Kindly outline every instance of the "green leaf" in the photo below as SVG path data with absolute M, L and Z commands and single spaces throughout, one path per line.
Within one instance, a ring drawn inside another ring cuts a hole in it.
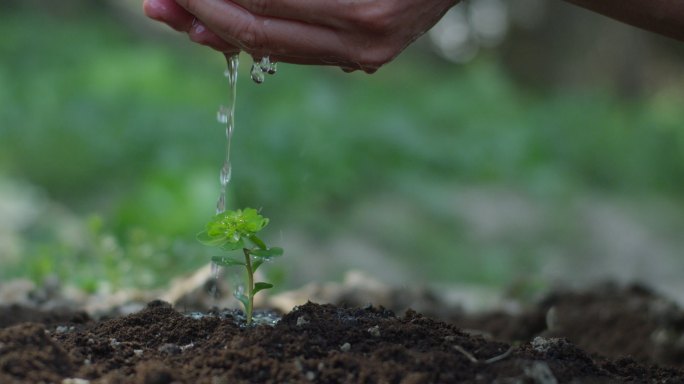
M 220 245 L 220 248 L 227 251 L 233 251 L 239 249 L 244 248 L 244 242 L 241 238 L 240 240 L 234 243 L 229 242 L 223 243 L 225 244 Z
M 223 246 L 230 250 L 241 248 L 242 245 L 238 246 L 237 243 L 243 244 L 245 238 L 250 238 L 262 229 L 268 224 L 269 220 L 259 214 L 257 210 L 252 208 L 246 208 L 243 210 L 227 211 L 215 215 L 206 225 L 205 230 L 197 237 L 202 243 L 213 246 Z
M 259 282 L 255 283 L 253 295 L 262 290 L 273 288 L 273 285 L 269 283 L 263 282 Z
M 227 257 L 215 256 L 211 258 L 212 262 L 222 266 L 234 266 L 239 265 L 244 266 L 245 264 L 244 262 L 231 258 Z
M 260 238 L 255 235 L 251 235 L 249 238 L 258 248 L 262 249 L 266 249 L 268 248 L 264 242 Z
M 256 272 L 260 265 L 261 265 L 266 261 L 262 258 L 258 258 L 252 262 L 252 271 L 253 273 Z
M 234 297 L 242 303 L 244 307 L 245 312 L 247 312 L 249 307 L 249 298 L 243 294 L 234 294 Z
M 222 246 L 225 241 L 225 239 L 214 237 L 209 236 L 207 230 L 205 230 L 199 233 L 198 233 L 196 237 L 199 242 L 205 245 L 212 246 Z
M 277 247 L 271 247 L 273 248 L 260 249 L 256 249 L 250 250 L 250 254 L 255 256 L 258 257 L 273 257 L 282 256 L 284 252 L 283 248 Z

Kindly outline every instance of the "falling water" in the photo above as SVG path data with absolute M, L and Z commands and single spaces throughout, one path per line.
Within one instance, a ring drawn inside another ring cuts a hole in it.
M 211 275 L 213 280 L 211 285 L 210 292 L 209 292 L 211 296 L 215 301 L 216 299 L 218 294 L 217 290 L 218 280 L 220 273 L 221 267 L 216 263 L 212 261 L 211 264 Z
M 237 72 L 239 63 L 238 54 L 227 57 L 227 67 L 223 75 L 228 79 L 229 87 L 229 91 L 228 106 L 221 106 L 217 113 L 217 119 L 220 124 L 225 124 L 226 146 L 225 158 L 221 169 L 219 178 L 220 182 L 220 193 L 216 208 L 216 214 L 221 213 L 225 211 L 226 207 L 226 191 L 231 178 L 231 173 L 232 169 L 230 159 L 230 153 L 233 130 L 234 130 L 234 117 L 236 97 Z
M 236 98 L 236 89 L 239 61 L 239 56 L 236 54 L 231 56 L 226 56 L 227 62 L 227 67 L 223 75 L 228 79 L 229 87 L 228 106 L 220 106 L 217 115 L 218 122 L 225 125 L 226 143 L 226 150 L 224 162 L 220 172 L 220 193 L 216 208 L 216 214 L 226 211 L 226 195 L 227 187 L 231 179 L 232 168 L 230 158 L 231 141 L 234 128 L 234 118 Z M 255 59 L 251 69 L 251 76 L 252 80 L 259 84 L 263 82 L 266 74 L 272 75 L 277 72 L 277 63 L 271 62 L 269 56 L 263 56 L 258 63 Z
M 232 137 L 234 129 L 234 119 L 236 99 L 236 89 L 239 61 L 239 56 L 237 55 L 226 56 L 227 67 L 223 75 L 228 79 L 229 89 L 228 102 L 227 106 L 221 105 L 217 112 L 217 121 L 221 124 L 225 125 L 226 145 L 225 158 L 219 174 L 220 188 L 220 192 L 216 207 L 216 214 L 223 213 L 226 209 L 226 201 L 227 187 L 231 180 L 232 168 L 230 157 Z M 263 56 L 259 62 L 255 60 L 251 69 L 251 77 L 253 81 L 259 84 L 263 82 L 266 74 L 271 75 L 275 74 L 277 70 L 277 64 L 270 61 L 269 56 Z M 217 264 L 212 262 L 211 267 L 211 272 L 214 282 L 210 292 L 213 298 L 216 299 L 217 293 L 217 282 L 222 268 Z
M 221 124 L 225 124 L 226 148 L 224 161 L 219 174 L 220 188 L 220 192 L 216 207 L 216 214 L 223 213 L 226 208 L 226 197 L 228 185 L 231 179 L 232 169 L 230 158 L 231 141 L 234 128 L 234 117 L 236 97 L 236 92 L 237 72 L 239 63 L 239 59 L 237 54 L 230 56 L 226 56 L 227 62 L 227 67 L 223 75 L 228 79 L 229 89 L 228 106 L 221 105 L 217 113 L 217 121 Z M 210 290 L 211 295 L 215 300 L 217 295 L 217 286 L 221 268 L 218 264 L 211 262 L 211 274 L 213 278 L 213 284 Z

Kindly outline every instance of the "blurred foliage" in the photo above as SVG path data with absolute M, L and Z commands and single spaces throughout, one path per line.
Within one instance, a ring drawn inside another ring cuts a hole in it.
M 625 100 L 609 91 L 577 90 L 569 93 L 532 91 L 512 81 L 494 58 L 482 57 L 469 65 L 455 66 L 411 50 L 373 76 L 343 73 L 336 69 L 280 65 L 279 73 L 260 86 L 247 83 L 249 58 L 242 55 L 233 155 L 232 207 L 262 206 L 275 228 L 301 228 L 320 242 L 344 231 L 375 243 L 395 259 L 415 265 L 416 277 L 503 285 L 535 273 L 541 262 L 533 244 L 513 241 L 482 248 L 448 207 L 450 196 L 443 196 L 450 185 L 504 185 L 542 198 L 561 199 L 574 192 L 598 190 L 622 195 L 657 194 L 679 199 L 684 190 L 684 112 L 678 87 L 660 89 L 651 98 Z M 224 148 L 222 127 L 215 122 L 215 111 L 227 94 L 221 55 L 179 39 L 166 40 L 158 34 L 142 35 L 132 19 L 129 25 L 94 6 L 86 16 L 67 13 L 55 16 L 25 6 L 0 14 L 0 176 L 35 192 L 36 219 L 13 230 L 20 244 L 1 258 L 0 278 L 29 276 L 37 280 L 53 273 L 90 289 L 98 289 L 104 283 L 114 286 L 157 286 L 208 261 L 206 251 L 193 238 L 213 212 L 218 190 L 218 173 Z M 76 240 L 70 242 L 61 234 L 66 219 L 73 220 Z

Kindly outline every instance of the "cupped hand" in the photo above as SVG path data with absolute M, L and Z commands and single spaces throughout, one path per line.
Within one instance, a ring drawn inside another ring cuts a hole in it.
M 178 30 L 187 32 L 192 40 L 223 52 L 245 51 L 257 58 L 269 55 L 273 61 L 305 64 L 337 65 L 345 69 L 360 69 L 370 73 L 393 59 L 410 44 L 434 25 L 458 0 L 190 0 L 144 0 L 144 11 L 149 17 L 161 21 Z
M 187 33 L 191 40 L 200 44 L 209 46 L 219 51 L 230 54 L 240 52 L 238 48 L 226 42 L 211 31 L 207 29 L 205 25 L 194 16 L 188 12 L 173 0 L 144 0 L 143 4 L 143 8 L 146 15 L 151 18 L 165 23 L 174 29 L 178 31 Z

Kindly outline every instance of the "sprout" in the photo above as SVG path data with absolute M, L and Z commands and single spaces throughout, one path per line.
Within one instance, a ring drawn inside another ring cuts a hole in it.
M 246 270 L 248 282 L 246 290 L 236 291 L 235 296 L 244 306 L 247 320 L 247 324 L 252 324 L 254 297 L 259 291 L 272 288 L 272 284 L 265 282 L 254 282 L 254 273 L 263 263 L 283 254 L 283 249 L 278 247 L 269 248 L 257 235 L 269 222 L 268 218 L 261 216 L 257 210 L 252 208 L 246 208 L 242 210 L 228 211 L 217 214 L 207 224 L 205 230 L 198 234 L 198 240 L 206 245 L 218 247 L 227 251 L 242 249 L 245 259 L 228 256 L 213 256 L 212 261 L 217 264 L 224 266 L 243 266 Z

